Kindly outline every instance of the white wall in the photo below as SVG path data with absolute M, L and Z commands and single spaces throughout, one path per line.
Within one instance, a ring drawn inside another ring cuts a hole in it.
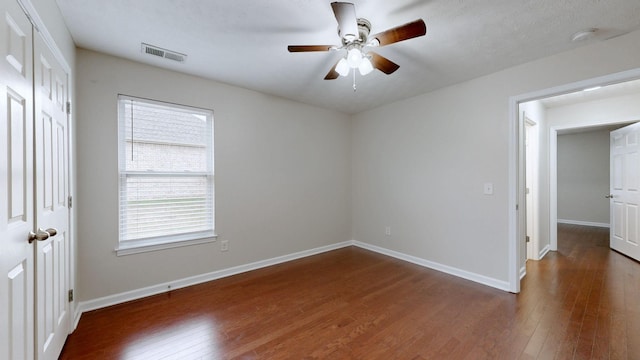
M 132 62 L 81 49 L 77 52 L 78 134 L 78 192 L 77 197 L 79 237 L 78 294 L 82 302 L 196 275 L 350 240 L 351 236 L 351 159 L 350 155 L 351 123 L 346 115 L 227 85 Z M 213 109 L 215 126 L 215 150 L 216 229 L 221 239 L 229 240 L 229 251 L 221 253 L 219 242 L 118 257 L 114 253 L 118 238 L 117 111 L 116 100 L 118 93 Z
M 640 93 L 622 96 L 618 96 L 605 99 L 563 106 L 554 107 L 547 109 L 548 123 L 549 127 L 561 130 L 565 129 L 595 126 L 617 123 L 624 123 L 636 121 L 640 121 Z
M 354 116 L 353 142 L 353 232 L 356 240 L 383 247 L 477 275 L 481 279 L 503 283 L 506 288 L 509 278 L 509 215 L 510 211 L 508 194 L 509 174 L 509 97 L 640 67 L 640 30 L 633 33 L 512 68 L 470 81 L 358 114 Z M 494 195 L 483 195 L 484 182 L 494 182 Z M 385 236 L 384 226 L 392 227 L 392 236 Z
M 589 223 L 601 225 L 609 224 L 609 200 L 604 197 L 609 191 L 609 129 L 600 130 L 561 135 L 557 139 L 557 186 L 558 222 Z

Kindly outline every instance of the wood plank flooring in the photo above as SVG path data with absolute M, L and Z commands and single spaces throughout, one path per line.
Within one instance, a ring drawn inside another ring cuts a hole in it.
M 550 253 L 541 262 L 528 261 L 521 294 L 515 295 L 354 247 L 339 250 L 83 314 L 77 329 L 67 340 L 61 359 L 430 359 L 640 359 L 640 264 L 608 248 L 608 229 L 559 225 L 559 251 Z

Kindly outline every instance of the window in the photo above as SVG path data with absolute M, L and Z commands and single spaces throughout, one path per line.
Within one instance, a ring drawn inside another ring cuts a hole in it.
M 214 224 L 213 149 L 213 111 L 120 95 L 118 99 L 119 144 L 119 245 L 116 251 L 120 255 L 213 241 L 215 240 Z

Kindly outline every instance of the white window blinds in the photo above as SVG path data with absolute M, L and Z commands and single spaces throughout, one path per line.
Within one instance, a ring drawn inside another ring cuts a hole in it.
M 120 244 L 150 244 L 189 240 L 214 236 L 213 141 L 213 116 L 212 111 L 136 98 L 121 95 L 118 99 L 119 123 L 120 233 Z

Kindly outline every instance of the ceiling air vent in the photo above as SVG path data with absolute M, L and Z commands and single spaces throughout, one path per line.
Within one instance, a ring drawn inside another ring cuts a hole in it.
M 143 53 L 155 56 L 160 57 L 179 62 L 184 62 L 187 56 L 187 55 L 155 46 L 144 43 L 142 43 L 142 47 L 141 49 Z

